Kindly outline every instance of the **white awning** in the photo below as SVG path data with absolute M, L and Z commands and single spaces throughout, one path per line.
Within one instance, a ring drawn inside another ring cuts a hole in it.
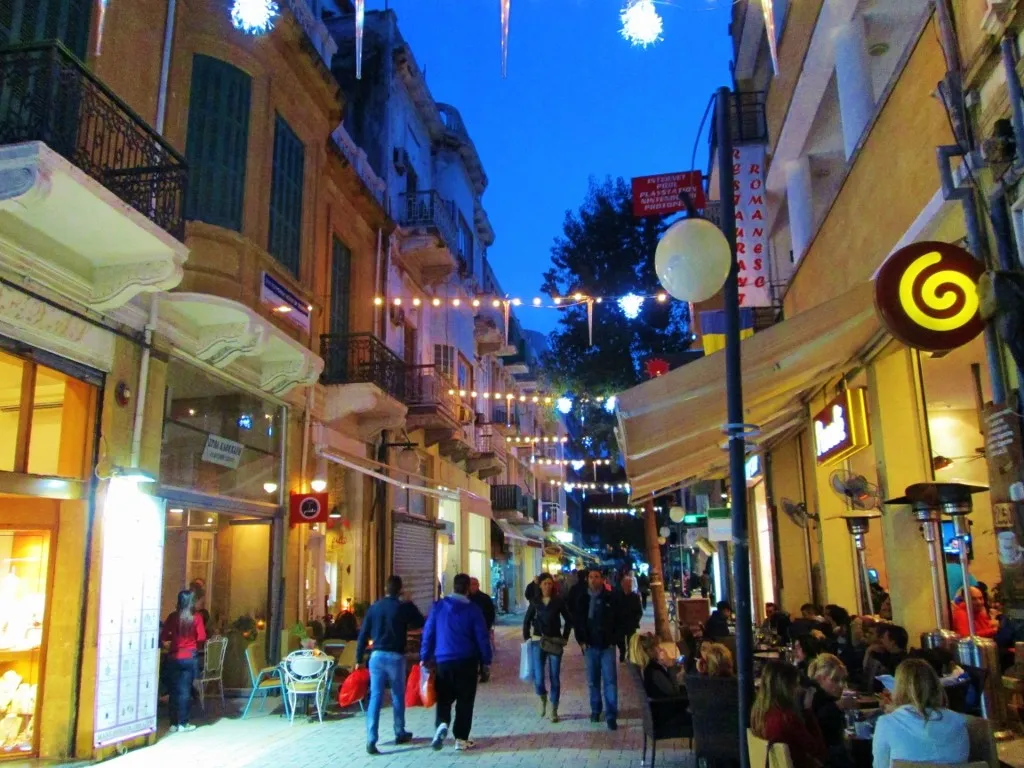
M 519 541 L 525 543 L 529 540 L 517 530 L 512 524 L 505 520 L 501 519 L 495 519 L 494 521 L 498 525 L 507 541 Z
M 318 448 L 317 455 L 335 463 L 405 490 L 438 498 L 455 500 L 459 498 L 458 493 L 448 490 L 431 488 L 418 482 L 404 481 L 389 476 L 366 465 L 369 460 L 353 456 L 348 456 L 336 451 Z M 387 465 L 381 465 L 380 470 L 390 471 L 403 476 L 409 476 L 398 468 Z

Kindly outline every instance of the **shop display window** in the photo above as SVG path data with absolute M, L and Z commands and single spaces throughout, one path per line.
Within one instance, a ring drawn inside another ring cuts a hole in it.
M 0 530 L 0 759 L 26 756 L 34 750 L 34 738 L 39 684 L 41 673 L 44 617 L 47 605 L 47 576 L 49 568 L 50 535 L 47 531 Z

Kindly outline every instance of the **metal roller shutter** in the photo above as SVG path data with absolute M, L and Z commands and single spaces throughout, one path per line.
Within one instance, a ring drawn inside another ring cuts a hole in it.
M 403 588 L 410 594 L 411 599 L 424 614 L 428 612 L 436 597 L 437 583 L 436 558 L 437 542 L 437 528 L 429 521 L 395 513 L 392 531 L 393 552 L 392 571 L 403 579 Z

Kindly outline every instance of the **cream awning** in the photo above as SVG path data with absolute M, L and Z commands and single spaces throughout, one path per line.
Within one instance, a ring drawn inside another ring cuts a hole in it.
M 726 421 L 726 389 L 725 354 L 717 352 L 619 394 L 618 437 L 632 491 L 632 502 L 641 501 L 657 491 L 723 473 L 729 463 L 722 428 Z M 761 443 L 805 421 L 807 397 L 830 377 L 844 370 L 882 331 L 873 303 L 873 284 L 866 283 L 837 298 L 758 333 L 742 342 L 744 422 L 759 426 Z

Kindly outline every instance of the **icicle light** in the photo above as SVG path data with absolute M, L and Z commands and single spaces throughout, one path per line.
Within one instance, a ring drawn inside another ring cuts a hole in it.
M 501 18 L 501 34 L 502 68 L 502 76 L 504 79 L 507 75 L 508 44 L 509 32 L 510 0 L 500 0 Z
M 363 40 L 365 17 L 365 0 L 355 0 L 355 30 L 356 52 L 356 78 L 361 80 L 362 64 Z
M 621 35 L 635 46 L 646 47 L 662 40 L 663 22 L 654 5 L 653 0 L 627 0 L 626 4 L 619 15 L 622 23 Z
M 231 20 L 235 28 L 243 32 L 256 35 L 268 32 L 273 28 L 274 20 L 278 12 L 278 5 L 272 0 L 234 0 L 231 12 Z
M 774 75 L 779 76 L 779 66 L 777 46 L 776 30 L 773 0 L 763 0 L 761 2 L 765 25 L 773 67 Z
M 102 43 L 105 21 L 105 16 L 108 5 L 108 0 L 98 0 L 98 20 L 97 25 L 96 48 L 95 52 L 97 56 L 101 55 L 102 49 Z

